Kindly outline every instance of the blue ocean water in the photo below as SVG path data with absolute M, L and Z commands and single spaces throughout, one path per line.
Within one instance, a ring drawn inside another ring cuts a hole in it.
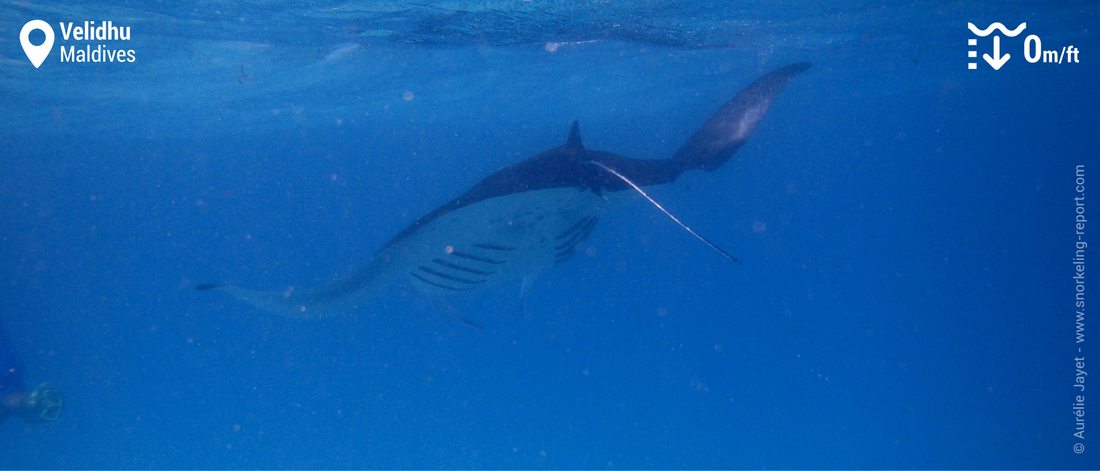
M 65 413 L 53 423 L 0 422 L 0 468 L 1100 468 L 1100 382 L 1085 383 L 1085 439 L 1075 439 L 1075 357 L 1096 371 L 1096 340 L 1075 341 L 1074 222 L 1077 165 L 1085 166 L 1087 217 L 1098 221 L 1090 184 L 1100 167 L 1100 7 L 1094 2 L 909 2 L 887 3 L 528 2 L 347 3 L 83 2 L 74 6 L 0 2 L 0 323 L 31 384 L 49 380 L 65 395 Z M 203 282 L 228 282 L 270 290 L 319 285 L 362 264 L 396 232 L 498 169 L 563 143 L 572 120 L 578 118 L 587 147 L 638 158 L 667 158 L 726 99 L 767 71 L 801 60 L 815 64 L 787 86 L 744 149 L 718 171 L 691 173 L 650 193 L 690 225 L 744 260 L 730 264 L 693 239 L 639 198 L 605 217 L 574 258 L 534 279 L 522 307 L 519 282 L 448 299 L 429 298 L 396 284 L 364 309 L 326 320 L 280 318 L 193 286 Z M 135 51 L 134 63 L 62 63 L 57 48 L 37 70 L 23 54 L 18 32 L 32 18 L 57 24 L 90 20 L 132 26 L 131 39 L 107 44 Z M 1010 62 L 995 71 L 979 56 L 993 51 L 989 37 L 968 48 L 968 21 L 983 27 L 997 21 L 1040 37 L 1044 49 L 1079 48 L 1080 63 L 1027 63 L 1023 36 L 1001 40 Z M 453 319 L 456 312 L 484 326 L 479 331 Z M 1098 304 L 1090 281 L 1086 309 Z M 1088 275 L 1099 268 L 1088 251 Z

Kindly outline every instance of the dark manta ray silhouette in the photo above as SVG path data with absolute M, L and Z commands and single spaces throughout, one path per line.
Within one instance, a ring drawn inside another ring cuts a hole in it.
M 425 215 L 390 239 L 366 265 L 325 287 L 312 290 L 287 290 L 279 293 L 249 290 L 226 284 L 201 284 L 197 290 L 222 290 L 258 308 L 293 317 L 319 317 L 352 310 L 395 280 L 406 280 L 421 291 L 434 294 L 470 291 L 496 282 L 528 276 L 566 260 L 593 229 L 611 198 L 635 190 L 692 234 L 728 258 L 734 258 L 694 232 L 646 195 L 641 187 L 669 183 L 686 170 L 714 170 L 721 166 L 743 145 L 789 80 L 809 67 L 808 63 L 795 63 L 776 70 L 751 83 L 712 115 L 670 159 L 636 159 L 584 148 L 577 122 L 573 123 L 565 144 L 493 173 L 461 195 Z

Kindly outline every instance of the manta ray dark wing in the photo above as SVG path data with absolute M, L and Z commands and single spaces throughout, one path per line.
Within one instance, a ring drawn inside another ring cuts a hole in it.
M 568 259 L 595 228 L 610 196 L 630 190 L 645 194 L 639 187 L 670 183 L 686 170 L 713 170 L 719 168 L 747 141 L 787 82 L 810 66 L 807 62 L 784 66 L 756 80 L 723 105 L 668 159 L 635 159 L 585 148 L 577 121 L 573 123 L 565 143 L 489 175 L 466 192 L 421 217 L 387 242 L 367 265 L 323 288 L 312 290 L 289 289 L 276 293 L 249 290 L 223 284 L 201 284 L 196 289 L 225 291 L 261 309 L 295 317 L 318 317 L 355 309 L 392 281 L 404 279 L 422 291 L 436 294 L 469 291 L 504 280 L 523 278 Z M 693 234 L 727 256 L 732 257 L 691 230 Z
M 508 194 L 562 186 L 577 186 L 609 191 L 620 191 L 630 189 L 627 184 L 595 169 L 581 164 L 584 160 L 598 161 L 625 174 L 638 185 L 646 186 L 673 182 L 683 171 L 690 169 L 714 170 L 722 165 L 739 149 L 752 133 L 778 94 L 792 78 L 810 67 L 810 63 L 795 63 L 766 74 L 748 86 L 722 106 L 670 159 L 635 159 L 599 151 L 589 151 L 583 147 L 578 120 L 573 122 L 565 144 L 491 174 L 465 193 L 422 217 L 399 233 L 382 248 L 389 246 L 445 213 L 485 199 Z
M 566 142 L 563 146 L 545 151 L 533 157 L 493 173 L 466 192 L 423 216 L 400 232 L 384 245 L 380 251 L 384 250 L 442 215 L 460 208 L 491 198 L 507 195 L 549 188 L 574 186 L 577 182 L 593 179 L 595 171 L 578 166 L 579 160 L 586 152 L 581 141 L 578 121 L 574 121 L 572 125 Z
M 803 62 L 785 66 L 762 77 L 751 84 L 726 103 L 679 148 L 672 159 L 682 162 L 685 167 L 706 170 L 714 170 L 726 162 L 747 140 L 770 107 L 774 99 L 793 77 L 809 68 L 811 64 Z

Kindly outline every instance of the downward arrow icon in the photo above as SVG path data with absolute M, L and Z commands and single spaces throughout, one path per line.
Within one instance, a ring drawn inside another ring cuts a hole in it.
M 995 70 L 998 70 L 1010 59 L 1011 55 L 1007 53 L 1002 56 L 1000 53 L 1000 36 L 994 36 L 993 41 L 993 56 L 987 53 L 983 55 L 984 60 Z

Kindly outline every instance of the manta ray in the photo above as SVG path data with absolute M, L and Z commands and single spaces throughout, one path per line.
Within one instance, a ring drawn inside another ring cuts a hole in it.
M 365 265 L 324 287 L 305 290 L 290 289 L 280 292 L 257 291 L 226 284 L 199 284 L 196 289 L 223 291 L 262 310 L 297 318 L 322 317 L 352 311 L 391 284 L 400 281 L 408 282 L 419 291 L 430 294 L 466 292 L 508 280 L 522 279 L 559 264 L 573 256 L 577 246 L 588 237 L 613 199 L 637 192 L 693 235 L 729 259 L 736 259 L 686 226 L 645 193 L 643 187 L 670 183 L 687 170 L 713 171 L 721 166 L 745 143 L 765 115 L 774 100 L 791 79 L 811 66 L 807 63 L 796 63 L 776 69 L 749 84 L 719 109 L 668 159 L 635 159 L 584 147 L 578 123 L 574 120 L 564 144 L 492 173 L 462 194 L 421 217 L 386 242 Z

